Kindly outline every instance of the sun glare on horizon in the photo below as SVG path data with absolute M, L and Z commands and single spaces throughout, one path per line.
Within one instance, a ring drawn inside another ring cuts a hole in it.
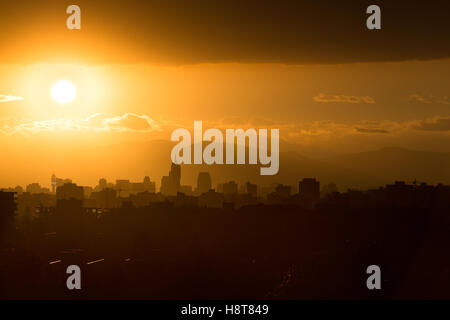
M 71 102 L 75 99 L 76 95 L 76 89 L 72 82 L 71 82 L 67 80 L 61 80 L 53 84 L 51 91 L 52 96 L 54 100 L 58 103 L 62 104 L 66 104 Z

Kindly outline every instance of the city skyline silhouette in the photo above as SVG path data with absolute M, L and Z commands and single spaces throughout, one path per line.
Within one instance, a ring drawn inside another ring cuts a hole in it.
M 450 299 L 450 62 L 449 0 L 345 1 L 316 0 L 240 1 L 80 0 L 70 4 L 52 0 L 1 1 L 0 19 L 0 300 L 115 300 L 128 299 L 161 300 L 325 300 Z
M 211 188 L 211 178 L 208 172 L 200 172 L 196 190 L 180 184 L 183 169 L 173 164 L 169 174 L 163 178 L 163 194 L 156 192 L 154 183 L 146 176 L 141 183 L 118 179 L 114 185 L 103 178 L 88 197 L 85 189 L 66 179 L 59 179 L 54 173 L 50 178 L 55 184 L 55 193 L 29 185 L 30 189 L 20 193 L 0 191 L 2 238 L 3 276 L 7 268 L 14 268 L 13 274 L 21 275 L 25 272 L 27 276 L 3 278 L 4 288 L 0 293 L 1 298 L 95 299 L 100 298 L 123 299 L 135 298 L 156 299 L 238 299 L 411 298 L 448 298 L 445 263 L 439 266 L 426 264 L 429 259 L 450 259 L 445 247 L 450 241 L 446 229 L 449 225 L 450 185 L 429 185 L 415 181 L 410 184 L 400 181 L 375 189 L 363 191 L 351 190 L 339 192 L 334 184 L 320 188 L 320 182 L 313 178 L 299 179 L 298 192 L 283 184 L 273 185 L 263 197 L 259 186 L 249 182 L 241 186 L 233 181 L 218 185 L 217 190 Z M 383 268 L 383 292 L 370 294 L 358 281 L 364 270 L 357 269 L 375 259 Z M 65 266 L 69 264 L 82 265 L 84 282 L 89 289 L 79 294 L 68 292 L 65 286 Z M 417 279 L 418 272 L 429 274 L 426 283 L 420 280 L 411 287 L 411 279 Z M 24 282 L 34 284 L 24 291 L 20 289 Z M 181 193 L 190 189 L 191 194 Z

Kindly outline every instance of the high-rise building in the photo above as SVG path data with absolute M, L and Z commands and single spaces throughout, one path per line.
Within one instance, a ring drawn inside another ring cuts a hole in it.
M 53 173 L 51 179 L 52 194 L 56 192 L 56 188 L 63 185 L 67 183 L 72 183 L 72 180 L 70 179 L 65 179 L 57 178 L 55 174 L 56 173 Z
M 161 190 L 160 190 L 163 195 L 176 196 L 179 190 L 180 190 L 181 174 L 181 166 L 173 163 L 172 162 L 171 169 L 168 176 L 163 176 L 161 182 Z
M 181 166 L 176 164 L 172 163 L 170 172 L 169 173 L 169 177 L 173 186 L 176 191 L 177 192 L 180 186 L 181 178 Z
M 163 176 L 161 179 L 161 186 L 160 190 L 161 194 L 166 195 L 170 195 L 170 185 L 169 176 Z
M 211 177 L 209 173 L 210 172 L 199 172 L 198 178 L 197 181 L 197 193 L 200 195 L 209 191 L 211 188 L 212 183 L 211 182 Z
M 51 179 L 51 189 L 52 187 L 51 191 L 54 195 L 56 191 L 56 178 L 57 180 L 55 173 L 53 173 Z
M 100 178 L 102 179 L 99 179 L 98 187 L 98 191 L 100 191 L 106 188 L 107 188 L 107 180 L 104 178 Z

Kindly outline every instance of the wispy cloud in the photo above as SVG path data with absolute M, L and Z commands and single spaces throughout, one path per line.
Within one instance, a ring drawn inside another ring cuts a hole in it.
M 25 100 L 23 99 L 25 98 L 16 96 L 10 95 L 6 95 L 0 94 L 0 103 L 2 103 L 14 101 Z
M 122 132 L 139 132 L 143 133 L 157 131 L 161 131 L 161 125 L 156 121 L 145 115 L 141 115 L 132 113 L 128 113 L 121 115 L 115 115 L 104 113 L 96 113 L 85 119 L 67 119 L 63 118 L 47 120 L 35 121 L 27 119 L 22 119 L 8 118 L 0 119 L 0 132 L 6 135 L 10 136 L 17 133 L 21 133 L 26 135 L 34 133 L 54 131 L 73 131 Z
M 409 95 L 409 96 L 407 100 L 411 102 L 427 104 L 433 104 L 431 103 L 439 104 L 450 105 L 450 101 L 448 97 L 446 96 L 440 97 L 436 97 L 432 95 L 427 96 L 423 96 L 417 93 L 416 93 Z
M 421 103 L 428 104 L 432 103 L 432 101 L 420 95 L 415 93 L 410 95 L 407 100 L 412 102 L 416 102 Z
M 450 101 L 447 96 L 444 96 L 444 97 L 435 101 L 440 104 L 450 105 Z
M 362 133 L 375 134 L 380 133 L 382 134 L 389 133 L 389 131 L 384 129 L 375 128 L 371 128 L 355 127 L 355 130 L 358 132 Z
M 127 113 L 121 116 L 111 117 L 105 118 L 102 122 L 102 127 L 113 129 L 127 131 L 138 131 L 143 132 L 158 130 L 159 126 L 157 122 L 146 115 L 140 115 L 132 113 Z
M 420 121 L 413 127 L 418 130 L 430 131 L 434 131 L 445 132 L 450 131 L 450 118 L 446 117 L 436 117 L 436 118 Z
M 373 104 L 375 103 L 375 99 L 369 96 L 362 96 L 340 95 L 328 95 L 323 93 L 320 93 L 312 98 L 315 102 L 326 103 L 351 103 L 358 104 L 360 103 Z
M 385 120 L 383 121 L 360 121 L 353 123 L 342 122 L 329 120 L 293 123 L 289 122 L 276 122 L 270 119 L 253 118 L 231 117 L 204 123 L 205 127 L 215 127 L 223 130 L 226 128 L 279 128 L 282 136 L 289 139 L 290 138 L 305 141 L 316 139 L 333 139 L 339 137 L 366 134 L 370 134 L 375 135 L 379 134 L 386 135 L 395 135 L 411 128 L 411 122 L 401 122 Z M 417 121 L 413 123 L 417 124 Z
M 255 117 L 247 119 L 231 117 L 204 122 L 204 127 L 224 129 L 229 128 L 277 128 L 284 139 L 307 143 L 319 140 L 328 141 L 342 137 L 369 135 L 374 136 L 399 136 L 414 132 L 428 132 L 438 134 L 447 134 L 450 130 L 450 117 L 441 116 L 433 118 L 404 121 L 392 121 L 388 120 L 376 121 L 360 121 L 352 123 L 327 120 L 308 122 L 277 122 L 273 120 Z M 169 121 L 157 121 L 144 114 L 127 113 L 120 115 L 105 113 L 96 113 L 86 118 L 78 119 L 70 119 L 64 118 L 36 121 L 28 119 L 0 118 L 0 133 L 9 136 L 20 134 L 27 136 L 47 132 L 79 132 L 153 134 L 158 132 L 169 135 L 170 131 L 178 127 L 191 127 L 191 123 L 176 124 Z

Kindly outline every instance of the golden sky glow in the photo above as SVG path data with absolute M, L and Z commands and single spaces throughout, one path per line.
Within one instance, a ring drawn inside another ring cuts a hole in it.
M 328 11 L 311 3 L 296 11 L 285 4 L 275 8 L 276 15 L 267 19 L 265 4 L 259 3 L 261 11 L 255 11 L 250 2 L 237 11 L 233 3 L 180 6 L 164 4 L 137 9 L 138 3 L 80 2 L 83 14 L 83 28 L 79 31 L 68 31 L 65 26 L 65 3 L 23 1 L 5 4 L 0 13 L 0 30 L 2 38 L 0 54 L 0 141 L 3 153 L 0 163 L 4 169 L 0 186 L 46 179 L 53 169 L 63 176 L 71 176 L 83 183 L 93 183 L 102 175 L 133 176 L 141 175 L 147 168 L 127 164 L 107 163 L 101 158 L 89 158 L 89 167 L 105 170 L 94 175 L 84 164 L 85 172 L 76 167 L 77 160 L 82 163 L 83 154 L 100 146 L 128 146 L 158 140 L 169 140 L 171 131 L 178 127 L 192 128 L 193 120 L 202 120 L 205 126 L 220 128 L 279 128 L 283 151 L 294 150 L 312 157 L 371 150 L 391 146 L 421 150 L 450 152 L 450 64 L 445 22 L 421 7 L 412 5 L 405 18 L 401 6 L 390 4 L 384 9 L 397 14 L 395 21 L 388 15 L 384 21 L 391 29 L 372 35 L 359 28 L 361 17 L 357 18 L 361 8 L 345 4 L 333 6 Z M 419 15 L 427 22 L 419 33 L 406 22 Z M 52 93 L 53 85 L 63 79 L 75 85 L 76 97 L 69 85 Z M 163 173 L 160 169 L 150 173 L 158 180 Z M 34 161 L 35 166 L 24 168 L 30 159 Z M 336 28 L 322 28 L 323 21 Z M 12 170 L 20 173 L 14 176 L 8 174 Z
M 36 159 L 34 168 L 28 168 L 34 173 L 24 173 L 20 181 L 28 181 L 31 177 L 46 179 L 48 167 L 56 168 L 64 176 L 78 175 L 83 182 L 92 183 L 99 177 L 76 173 L 77 167 L 73 163 L 86 148 L 149 141 L 157 139 L 169 140 L 171 131 L 178 127 L 192 128 L 193 120 L 204 120 L 205 126 L 221 128 L 249 127 L 280 128 L 280 138 L 288 148 L 308 152 L 312 154 L 356 152 L 391 146 L 400 146 L 419 150 L 450 151 L 448 120 L 450 116 L 450 102 L 447 85 L 449 74 L 442 74 L 438 80 L 435 74 L 450 66 L 450 60 L 415 62 L 303 66 L 289 66 L 270 64 L 210 64 L 176 67 L 156 67 L 148 65 L 78 65 L 38 64 L 25 66 L 15 65 L 0 65 L 2 77 L 0 81 L 1 93 L 24 99 L 0 103 L 0 140 L 5 150 L 14 150 L 14 157 L 3 157 L 2 164 L 20 169 L 21 164 L 15 160 L 19 157 Z M 50 89 L 58 79 L 69 79 L 77 88 L 77 97 L 67 108 L 52 99 Z M 28 144 L 45 145 L 46 152 L 31 152 Z M 93 168 L 102 167 L 106 172 L 110 164 L 106 165 L 100 159 L 92 161 Z M 114 166 L 115 170 L 128 174 L 127 168 Z M 15 179 L 5 176 L 5 183 L 12 183 Z M 61 151 L 67 143 L 71 146 L 69 150 Z

